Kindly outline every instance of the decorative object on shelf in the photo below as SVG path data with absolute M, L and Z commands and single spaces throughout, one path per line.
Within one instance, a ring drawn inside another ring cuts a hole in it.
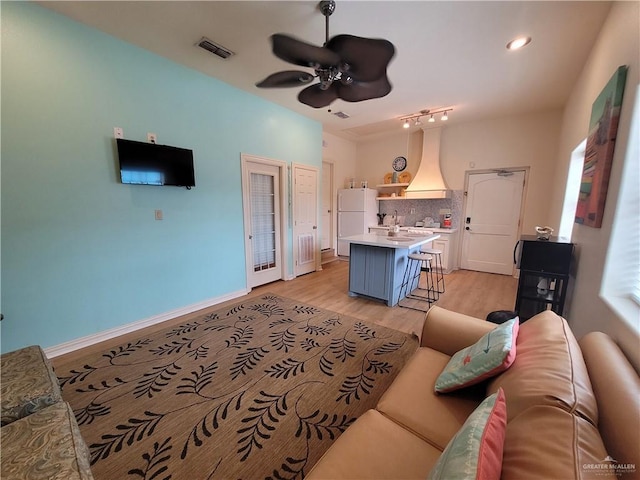
M 394 171 L 399 172 L 400 172 L 406 169 L 407 163 L 407 159 L 403 156 L 397 156 L 392 162 L 392 167 Z
M 394 171 L 392 174 L 392 183 L 394 184 L 398 183 L 398 172 Z
M 403 172 L 399 174 L 398 177 L 400 183 L 410 183 L 412 178 L 412 176 L 410 172 Z
M 594 102 L 592 108 L 581 183 L 574 222 L 596 228 L 601 227 L 616 139 L 617 130 L 627 71 L 627 66 L 620 66 Z
M 383 181 L 384 184 L 388 184 L 392 183 L 392 178 L 393 174 L 392 173 L 388 173 L 386 174 L 385 175 Z
M 403 128 L 410 128 L 411 124 L 411 120 L 413 120 L 415 126 L 421 126 L 422 124 L 420 118 L 424 116 L 429 116 L 428 123 L 434 123 L 435 121 L 434 115 L 441 114 L 443 115 L 440 117 L 441 121 L 448 121 L 448 112 L 453 111 L 453 107 L 446 107 L 432 110 L 428 109 L 421 110 L 420 112 L 404 116 L 399 119 L 403 122 Z
M 338 98 L 350 102 L 358 102 L 386 96 L 392 89 L 387 74 L 387 68 L 395 53 L 395 46 L 387 40 L 361 37 L 342 34 L 329 39 L 329 18 L 335 10 L 335 0 L 324 0 L 319 3 L 319 10 L 325 17 L 325 41 L 322 47 L 305 42 L 288 35 L 279 33 L 271 36 L 273 54 L 282 60 L 299 66 L 314 68 L 313 74 L 302 70 L 287 70 L 274 73 L 255 85 L 260 88 L 297 87 L 310 83 L 317 77 L 319 82 L 305 88 L 298 95 L 298 101 L 314 108 L 326 107 Z
M 368 188 L 368 181 L 362 181 L 361 183 L 361 187 L 364 188 Z
M 553 233 L 554 229 L 548 226 L 543 227 L 537 226 L 535 228 L 538 240 L 549 240 L 549 239 Z

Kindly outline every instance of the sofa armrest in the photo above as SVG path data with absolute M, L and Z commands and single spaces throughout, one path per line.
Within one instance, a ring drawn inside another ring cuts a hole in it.
M 421 346 L 431 348 L 451 356 L 461 349 L 473 344 L 478 340 L 486 333 L 496 327 L 495 324 L 473 317 L 447 310 L 437 306 L 433 306 L 428 311 L 424 322 L 421 340 Z
M 640 467 L 640 431 L 638 427 L 640 423 L 640 377 L 613 339 L 603 332 L 592 332 L 585 335 L 579 342 L 597 402 L 599 415 L 598 426 L 608 453 L 621 464 L 633 464 Z M 624 471 L 622 478 L 638 478 L 634 474 L 628 475 Z

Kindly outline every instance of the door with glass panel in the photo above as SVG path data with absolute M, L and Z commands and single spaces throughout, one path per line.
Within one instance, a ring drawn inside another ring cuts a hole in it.
M 281 225 L 281 167 L 270 163 L 263 163 L 258 160 L 248 160 L 243 157 L 243 187 L 245 230 L 245 246 L 247 269 L 247 284 L 251 288 L 281 279 L 283 270 L 282 266 Z

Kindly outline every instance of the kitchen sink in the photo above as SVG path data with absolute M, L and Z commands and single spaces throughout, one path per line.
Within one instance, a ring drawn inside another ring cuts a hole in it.
M 388 236 L 387 239 L 391 241 L 398 241 L 403 242 L 414 241 L 415 239 L 415 237 L 403 236 Z

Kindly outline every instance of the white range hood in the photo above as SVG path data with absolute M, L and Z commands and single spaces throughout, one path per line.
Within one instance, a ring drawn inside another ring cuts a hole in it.
M 421 159 L 418 170 L 410 184 L 405 191 L 405 198 L 410 199 L 429 199 L 450 198 L 452 192 L 447 187 L 442 176 L 440 168 L 440 145 L 441 127 L 435 128 L 422 128 L 423 132 L 423 145 Z

